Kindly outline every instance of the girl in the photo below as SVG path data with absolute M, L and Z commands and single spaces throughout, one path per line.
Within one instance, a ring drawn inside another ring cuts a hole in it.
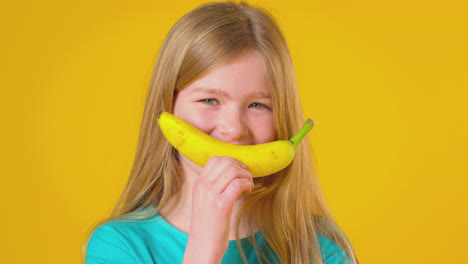
M 85 263 L 268 263 L 358 263 L 350 243 L 335 222 L 320 191 L 317 178 L 313 171 L 308 139 L 300 144 L 294 160 L 287 168 L 272 175 L 254 179 L 243 163 L 228 157 L 212 157 L 204 167 L 200 167 L 175 150 L 162 135 L 156 120 L 158 113 L 165 110 L 184 119 L 206 133 L 223 141 L 235 144 L 257 144 L 289 138 L 297 132 L 304 122 L 295 80 L 295 75 L 288 48 L 281 32 L 269 13 L 246 3 L 216 2 L 203 5 L 182 17 L 172 28 L 162 46 L 154 71 L 147 99 L 135 161 L 128 183 L 110 218 L 95 227 L 84 246 Z

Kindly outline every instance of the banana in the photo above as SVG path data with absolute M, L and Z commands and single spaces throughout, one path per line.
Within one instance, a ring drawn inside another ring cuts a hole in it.
M 314 120 L 308 119 L 298 133 L 289 140 L 281 140 L 255 145 L 240 145 L 227 143 L 217 139 L 201 131 L 186 121 L 176 116 L 165 111 L 162 111 L 157 118 L 161 131 L 170 144 L 181 153 L 196 164 L 203 167 L 212 156 L 227 156 L 238 160 L 247 166 L 253 177 L 260 177 L 270 175 L 283 169 L 291 163 L 295 155 L 296 149 L 304 137 L 312 128 L 314 124 Z

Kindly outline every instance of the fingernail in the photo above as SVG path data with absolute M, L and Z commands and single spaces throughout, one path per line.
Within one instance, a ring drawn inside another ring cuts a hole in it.
M 245 169 L 246 167 L 246 165 L 242 163 L 241 162 L 241 167 Z

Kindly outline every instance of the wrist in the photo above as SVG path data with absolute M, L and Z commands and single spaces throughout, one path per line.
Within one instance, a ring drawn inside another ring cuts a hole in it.
M 223 257 L 227 249 L 227 245 L 223 247 L 222 243 L 214 243 L 209 240 L 204 238 L 198 239 L 194 236 L 190 236 L 185 250 L 183 264 L 217 264 L 221 263 Z

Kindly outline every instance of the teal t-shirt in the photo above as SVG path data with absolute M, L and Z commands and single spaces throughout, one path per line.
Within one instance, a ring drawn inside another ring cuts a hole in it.
M 171 264 L 182 263 L 185 249 L 189 235 L 176 228 L 158 214 L 143 220 L 116 220 L 106 223 L 95 230 L 92 235 L 88 245 L 85 264 L 99 264 L 103 263 L 110 264 L 138 264 L 142 263 L 147 264 L 155 263 L 162 264 Z M 338 264 L 345 263 L 344 259 L 346 252 L 330 239 L 324 236 L 319 236 L 319 242 L 321 246 L 322 256 L 325 264 Z M 222 263 L 243 263 L 235 240 L 230 240 L 228 248 L 223 258 Z M 262 234 L 257 229 L 252 235 L 256 235 L 257 246 L 267 256 L 271 263 L 279 263 L 277 257 L 266 243 Z M 241 239 L 240 242 L 249 263 L 259 263 L 254 249 L 247 237 Z

